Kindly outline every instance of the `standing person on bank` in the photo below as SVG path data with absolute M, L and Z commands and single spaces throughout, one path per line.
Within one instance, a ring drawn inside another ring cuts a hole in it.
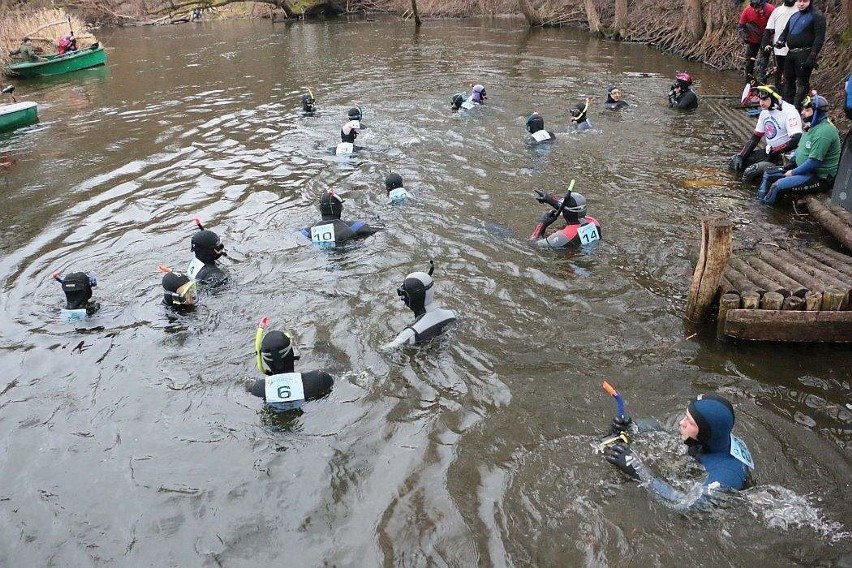
M 801 110 L 803 101 L 810 89 L 810 78 L 813 71 L 818 65 L 818 58 L 825 41 L 826 23 L 824 15 L 812 5 L 811 0 L 796 0 L 797 12 L 792 15 L 774 47 L 782 47 L 786 46 L 789 50 L 784 63 L 784 75 L 783 99 L 792 102 L 797 109 Z
M 737 29 L 739 36 L 745 44 L 745 65 L 746 81 L 753 80 L 756 58 L 760 50 L 761 40 L 774 7 L 765 0 L 750 0 L 749 5 L 744 8 L 739 18 Z
M 779 48 L 775 46 L 787 24 L 791 16 L 798 11 L 795 6 L 796 0 L 783 0 L 783 4 L 774 8 L 770 16 L 761 41 L 761 48 L 767 58 L 771 56 L 774 49 L 774 86 L 776 91 L 783 94 L 783 85 L 782 81 L 784 65 L 788 51 L 786 46 Z

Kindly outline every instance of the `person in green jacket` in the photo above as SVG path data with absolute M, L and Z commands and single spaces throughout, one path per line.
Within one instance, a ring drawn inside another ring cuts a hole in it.
M 771 168 L 765 172 L 757 197 L 765 204 L 774 204 L 782 192 L 809 193 L 831 190 L 839 167 L 841 152 L 841 144 L 838 130 L 827 116 L 828 102 L 823 96 L 816 95 L 804 99 L 802 113 L 803 123 L 811 125 L 802 137 L 796 151 L 795 159 L 783 168 Z
M 17 49 L 9 52 L 9 56 L 19 56 L 22 61 L 29 62 L 45 61 L 45 59 L 37 55 L 32 47 L 30 37 L 23 37 L 21 46 Z

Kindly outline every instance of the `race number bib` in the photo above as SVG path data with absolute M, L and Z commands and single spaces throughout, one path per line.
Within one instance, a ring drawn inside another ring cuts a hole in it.
M 192 261 L 189 264 L 186 271 L 188 276 L 194 280 L 198 272 L 204 267 L 204 263 L 197 258 L 194 257 Z
M 391 190 L 387 197 L 392 201 L 400 201 L 406 199 L 408 195 L 404 188 L 401 187 Z
M 588 223 L 588 224 L 581 226 L 577 231 L 581 244 L 587 244 L 596 241 L 600 240 L 600 234 L 597 229 L 596 225 L 592 223 Z
M 472 100 L 468 99 L 469 100 L 466 100 L 462 103 L 461 108 L 466 110 L 470 110 L 474 108 L 475 104 Z
M 749 467 L 752 470 L 754 470 L 754 462 L 749 450 L 742 440 L 732 434 L 731 437 L 731 445 L 730 454 L 738 460 Z
M 354 129 L 359 130 L 361 129 L 360 120 L 351 120 L 349 123 Z
M 354 144 L 349 142 L 342 142 L 337 145 L 335 152 L 336 155 L 350 155 L 354 153 Z
M 328 224 L 320 225 L 311 227 L 311 241 L 318 244 L 334 244 L 336 240 L 335 230 L 333 222 Z
M 551 138 L 548 132 L 544 130 L 540 130 L 532 134 L 532 138 L 538 142 L 542 142 Z
M 265 399 L 267 403 L 275 403 L 279 408 L 292 409 L 301 407 L 305 400 L 303 383 L 301 373 L 284 373 L 266 377 L 265 382 Z

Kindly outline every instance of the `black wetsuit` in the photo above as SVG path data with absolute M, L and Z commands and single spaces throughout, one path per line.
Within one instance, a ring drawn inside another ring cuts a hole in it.
M 806 10 L 801 10 L 791 16 L 777 43 L 781 45 L 785 44 L 789 49 L 784 65 L 784 86 L 783 99 L 793 103 L 797 109 L 801 109 L 801 104 L 809 90 L 810 78 L 813 70 L 817 65 L 819 54 L 824 44 L 826 31 L 826 20 L 823 14 L 813 6 L 813 1 Z
M 329 220 L 323 220 L 308 227 L 301 229 L 300 233 L 309 239 L 320 244 L 334 244 L 361 237 L 365 237 L 373 234 L 381 230 L 380 228 L 372 227 L 363 221 L 343 221 L 339 219 L 331 219 Z M 312 237 L 312 228 L 318 237 L 315 241 Z
M 321 398 L 326 395 L 333 386 L 333 379 L 328 372 L 317 370 L 292 373 L 300 375 L 304 397 L 295 397 L 294 400 L 277 402 L 267 402 L 266 389 L 267 377 L 256 379 L 247 390 L 254 395 L 263 398 L 269 408 L 277 412 L 286 412 L 299 409 L 305 402 Z M 273 379 L 280 375 L 273 375 L 267 378 Z

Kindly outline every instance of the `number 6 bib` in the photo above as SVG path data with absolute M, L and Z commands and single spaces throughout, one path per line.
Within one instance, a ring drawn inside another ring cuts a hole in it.
M 304 390 L 301 373 L 284 373 L 266 377 L 265 382 L 265 399 L 268 404 L 273 404 L 277 410 L 290 410 L 299 408 L 305 403 Z

